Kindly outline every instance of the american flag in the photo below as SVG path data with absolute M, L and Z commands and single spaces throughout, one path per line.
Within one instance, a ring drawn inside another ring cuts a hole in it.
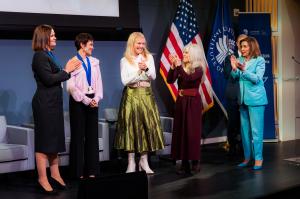
M 203 50 L 203 47 L 196 21 L 196 16 L 192 6 L 191 0 L 181 0 L 177 9 L 176 15 L 171 26 L 171 29 L 160 60 L 160 72 L 165 82 L 169 89 L 174 100 L 175 100 L 178 93 L 178 86 L 176 81 L 174 84 L 168 84 L 166 80 L 167 75 L 171 65 L 168 58 L 170 53 L 178 55 L 181 60 L 184 53 L 182 53 L 184 46 L 188 45 L 190 42 L 198 44 Z M 203 111 L 207 110 L 213 106 L 213 93 L 211 83 L 211 79 L 208 66 L 207 64 L 207 68 L 204 81 L 199 88 L 199 92 L 201 96 L 203 105 Z M 204 50 L 203 51 L 203 57 L 205 57 Z

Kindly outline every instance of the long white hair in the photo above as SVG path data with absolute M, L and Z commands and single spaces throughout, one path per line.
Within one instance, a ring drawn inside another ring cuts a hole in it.
M 201 80 L 203 83 L 207 65 L 205 55 L 203 49 L 199 45 L 191 43 L 184 47 L 183 52 L 187 52 L 188 53 L 190 58 L 189 63 L 183 63 L 183 66 L 186 67 L 190 67 L 186 69 L 191 73 L 193 73 L 197 67 L 201 67 L 203 72 L 202 80 Z

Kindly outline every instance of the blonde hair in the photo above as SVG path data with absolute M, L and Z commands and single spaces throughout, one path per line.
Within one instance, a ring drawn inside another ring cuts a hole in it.
M 200 67 L 202 68 L 203 74 L 201 82 L 203 83 L 207 65 L 205 55 L 203 49 L 199 45 L 195 44 L 188 44 L 188 45 L 184 47 L 183 52 L 187 52 L 189 55 L 190 59 L 188 63 L 183 63 L 184 68 L 186 68 L 187 72 L 190 74 L 195 72 L 195 68 Z
M 140 32 L 135 32 L 131 33 L 127 41 L 127 44 L 126 49 L 124 53 L 124 57 L 127 59 L 130 64 L 133 64 L 134 50 L 134 43 L 136 42 L 137 38 L 144 38 L 146 40 L 144 35 Z M 148 49 L 147 48 L 147 43 L 146 43 L 142 54 L 145 59 L 147 60 L 148 56 L 150 53 Z

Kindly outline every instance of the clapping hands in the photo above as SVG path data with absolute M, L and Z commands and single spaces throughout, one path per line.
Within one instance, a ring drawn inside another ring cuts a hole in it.
M 139 69 L 143 71 L 145 71 L 147 69 L 147 65 L 146 65 L 145 61 L 142 61 L 138 63 Z
M 139 69 L 139 74 L 141 74 L 144 70 L 145 72 L 148 67 L 146 64 L 144 57 L 143 58 L 142 54 L 139 54 L 136 60 L 137 63 L 140 70 Z
M 176 66 L 177 67 L 181 65 L 181 61 L 177 54 L 170 54 L 169 57 L 169 59 L 171 63 L 171 67 L 173 70 Z
M 238 68 L 243 71 L 245 70 L 245 63 L 240 63 L 234 55 L 231 55 L 230 59 L 231 65 L 233 71 L 236 71 L 237 67 Z

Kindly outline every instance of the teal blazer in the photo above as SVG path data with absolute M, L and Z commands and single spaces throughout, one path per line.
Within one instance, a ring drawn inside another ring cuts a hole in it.
M 256 58 L 252 58 L 247 62 L 246 63 L 246 67 L 245 71 L 242 71 L 238 69 L 236 71 L 232 71 L 231 74 L 233 78 L 235 78 L 239 79 L 240 93 L 240 95 L 238 101 L 239 104 L 243 104 L 250 106 L 257 106 L 269 104 L 268 103 L 266 92 L 264 85 L 263 77 L 265 70 L 265 60 L 263 57 L 259 56 Z M 237 59 L 241 62 L 239 63 L 243 63 L 245 62 L 244 57 L 240 57 Z

